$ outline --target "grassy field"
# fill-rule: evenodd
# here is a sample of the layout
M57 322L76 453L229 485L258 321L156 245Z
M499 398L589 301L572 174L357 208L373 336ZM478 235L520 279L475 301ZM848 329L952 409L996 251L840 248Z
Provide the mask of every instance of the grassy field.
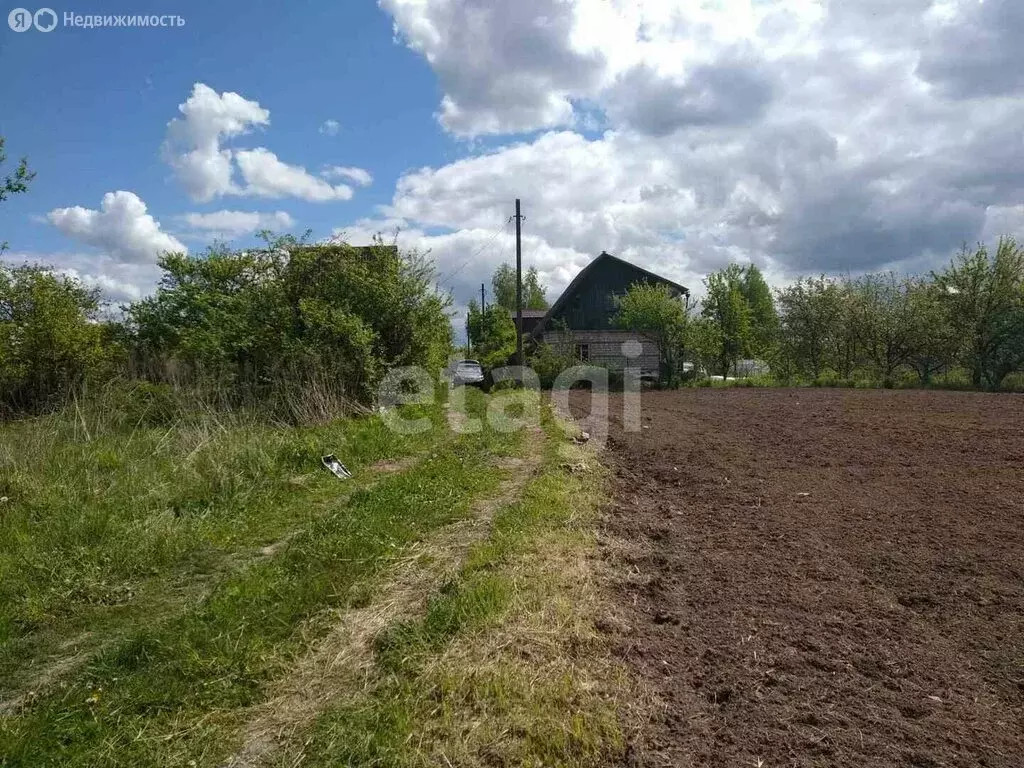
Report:
M592 627L599 602L586 558L601 481L596 463L561 455L570 448L551 423L531 437L488 430L459 435L446 428L441 405L424 410L436 428L413 436L397 435L375 416L296 430L211 413L166 426L130 429L89 410L0 426L0 765L437 765L443 757L464 764L597 764L621 747L615 710L620 681ZM333 451L354 471L353 481L341 482L319 468L319 457ZM481 414L487 402L474 391L469 409Z

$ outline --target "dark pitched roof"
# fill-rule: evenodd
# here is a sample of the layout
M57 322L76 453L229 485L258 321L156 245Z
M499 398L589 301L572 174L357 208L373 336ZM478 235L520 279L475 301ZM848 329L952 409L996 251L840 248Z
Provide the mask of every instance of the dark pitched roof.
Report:
M532 331L531 336L536 337L546 326L550 320L563 306L579 285L594 268L600 263L609 260L625 264L655 282L665 284L683 294L688 296L690 292L688 288L622 259L604 251L584 267L575 277L555 302L547 311L543 318Z

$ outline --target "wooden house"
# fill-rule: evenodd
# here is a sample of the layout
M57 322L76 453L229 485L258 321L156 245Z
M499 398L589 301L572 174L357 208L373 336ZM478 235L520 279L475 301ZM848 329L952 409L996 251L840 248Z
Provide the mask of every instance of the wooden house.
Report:
M634 283L665 284L677 298L690 295L687 288L603 251L581 271L544 315L529 332L532 341L548 343L557 349L573 353L576 359L620 371L626 363L623 344L632 340L640 344L641 354L630 363L640 366L645 374L657 375L660 357L657 344L643 333L621 329L616 326L617 301Z

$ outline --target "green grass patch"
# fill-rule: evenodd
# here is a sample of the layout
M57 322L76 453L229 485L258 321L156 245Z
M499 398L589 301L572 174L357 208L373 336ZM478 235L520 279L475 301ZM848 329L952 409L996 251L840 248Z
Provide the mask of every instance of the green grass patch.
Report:
M0 572L0 679L10 681L27 659L44 657L62 641L86 631L97 633L159 612L159 604L177 601L199 577L215 575L236 556L302 527L361 484L343 485L319 467L322 454L336 452L356 471L373 462L424 451L440 432L404 438L386 429L378 418L353 419L312 428L285 428L214 415L164 428L124 428L104 420L101 414L66 414L0 425L0 499Z
M601 600L586 557L594 545L594 514L602 496L600 467L591 455L574 453L549 422L542 470L520 498L498 512L490 536L473 548L459 573L432 598L423 620L394 624L377 640L373 683L321 715L308 734L278 757L274 765L333 766L339 765L423 767L450 764L468 766L594 766L612 763L623 750L616 699L625 684L621 671L608 660L604 642L592 627ZM579 465L581 458L591 467L588 473L571 472L562 465Z
M118 510L105 495L119 493L126 506L136 493L149 500L148 512L171 520L169 557L148 563L159 571L193 557L187 542L222 553L264 540L268 533L292 533L285 546L272 557L252 558L220 573L201 600L158 620L142 621L64 683L0 723L0 765L209 765L222 759L246 707L261 700L268 683L287 672L290 663L324 632L330 620L324 611L365 600L379 575L409 544L465 514L474 497L493 489L502 476L490 457L517 450L517 437L484 432L456 438L437 430L410 438L392 434L374 418L308 431L251 427L211 435L212 446L174 435L133 434L132 445L174 444L191 465L183 470L158 450L148 460L145 451L91 439L62 457L76 460L48 470L66 487L46 491L38 477L25 485L19 505L22 527L30 525L32 508L60 517L56 500L79 492L67 485L75 477L97 478L111 464L121 479L95 496L111 513L106 527L91 533L81 510L57 524L64 531L29 541L39 559L59 560L57 582L81 567L68 553L82 551L110 583L146 572L122 563L146 560L136 552L114 556L116 547L147 548L130 534L149 523L143 509ZM377 459L427 448L427 455L413 468L352 492L313 463L313 476L296 484L294 473L304 473L328 446L355 469ZM50 599L43 619L86 610L78 601ZM187 495L193 502L187 514L167 516L166 503ZM16 618L25 607L5 591L5 609ZM148 482L134 461L153 461ZM22 632L32 625L17 619L7 624ZM188 482L204 483L213 503ZM478 412L484 405L478 396L470 405ZM250 518L277 515L275 523ZM97 460L97 449L115 457Z

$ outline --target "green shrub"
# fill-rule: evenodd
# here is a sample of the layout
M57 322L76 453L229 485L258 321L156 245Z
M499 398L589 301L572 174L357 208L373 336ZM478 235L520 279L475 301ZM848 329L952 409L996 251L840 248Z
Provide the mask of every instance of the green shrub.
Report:
M966 368L956 367L946 372L938 374L932 377L931 387L939 389L966 390L974 389L970 373Z
M570 355L565 353L549 344L543 343L537 346L527 362L538 375L542 387L546 389L551 388L560 372L579 363Z
M370 403L388 367L418 365L435 374L445 365L452 345L447 297L435 291L433 265L418 253L406 253L380 242L362 249L340 244L310 246L292 238L267 239L267 249L239 252L216 247L201 255L169 254L159 262L165 273L156 294L132 305L129 312L145 370L170 362L186 374L189 386L198 386L234 404L259 403L292 417L326 402Z
M1024 392L1024 372L1016 372L1007 375L1003 380L1001 386L1001 390L1009 392Z
M52 409L87 386L101 381L110 375L122 352L107 324L100 322L100 296L98 290L86 288L76 279L57 274L44 266L30 265L12 267L0 264L0 416Z
M144 381L114 383L108 387L99 400L115 422L127 426L158 427L171 425L180 419L184 412L181 394L168 384L156 383Z

